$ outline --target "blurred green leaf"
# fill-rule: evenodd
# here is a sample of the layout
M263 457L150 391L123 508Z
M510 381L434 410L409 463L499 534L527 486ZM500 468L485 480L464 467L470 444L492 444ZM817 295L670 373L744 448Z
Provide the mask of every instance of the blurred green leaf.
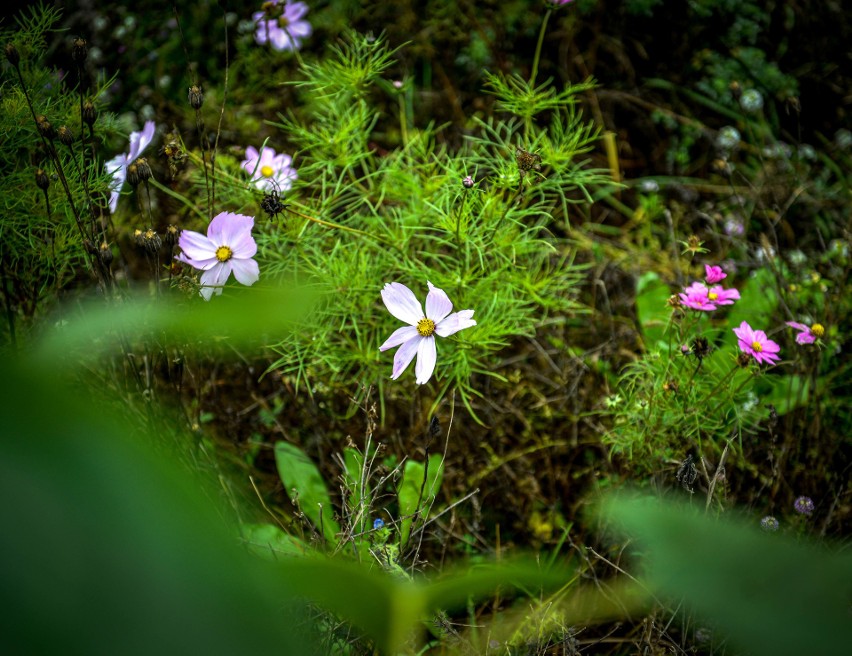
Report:
M647 272L641 275L637 283L636 298L637 317L644 337L645 346L649 350L661 349L666 350L668 346L665 340L665 334L671 315L671 309L667 304L667 300L672 295L667 285L660 279L659 275L653 272Z
M630 500L614 498L604 506L605 514L621 526L625 533L637 541L649 580L658 593L680 599L727 635L737 648L751 654L773 656L846 653L852 642L852 622L848 619L852 598L852 557L847 553L834 553L825 546L787 540L783 535L762 533L754 523L718 520L687 507L646 498Z
M287 556L303 556L309 553L308 547L297 538L287 533L277 526L270 524L242 524L242 529L245 542L251 552L274 561Z
M285 442L277 442L275 446L275 455L278 472L288 494L292 500L320 531L331 546L337 543L337 535L340 531L339 525L333 518L333 509L328 491L319 471L310 459L300 448Z
M415 513L419 513L424 519L439 490L443 472L442 455L433 453L428 460L428 472L424 464L411 460L406 461L403 478L398 487L399 512L401 517L400 536L400 545L405 545L408 540Z

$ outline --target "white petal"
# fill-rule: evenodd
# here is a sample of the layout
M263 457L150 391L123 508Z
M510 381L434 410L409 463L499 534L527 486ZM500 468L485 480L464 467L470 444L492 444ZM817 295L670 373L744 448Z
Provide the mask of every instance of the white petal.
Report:
M473 310L463 310L448 316L435 327L435 332L442 337L447 337L461 330L477 325L476 321L472 319L474 312Z
M384 302L389 312L398 319L413 326L417 324L421 319L425 318L420 304L411 290L404 285L395 282L386 284L381 293Z
M231 268L237 281L246 286L250 286L259 279L259 267L257 262L252 259L235 259L230 260Z
M402 344L395 354L393 370L391 378L395 380L399 377L411 362L418 350L419 343L425 338L419 338L410 340Z
M434 372L437 357L436 346L436 341L433 335L420 340L417 352L417 361L415 367L416 380L417 384L426 384Z
M429 288L429 292L426 299L426 316L437 324L443 320L453 309L453 304L443 290L433 286L431 282L427 282Z
M395 347L419 336L416 328L412 326L403 326L395 331L379 348L380 351L385 351Z
M222 288L230 275L231 267L229 262L219 264L204 272L201 277L202 295L205 288L212 289L216 294L221 294Z

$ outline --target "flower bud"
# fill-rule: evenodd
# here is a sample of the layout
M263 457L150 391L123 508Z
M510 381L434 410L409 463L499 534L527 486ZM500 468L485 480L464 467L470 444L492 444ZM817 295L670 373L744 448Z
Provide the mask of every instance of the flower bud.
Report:
M474 181L472 177L471 176L467 176L463 179L462 183L465 188L469 189L473 187L474 185Z
M86 59L88 54L87 41L82 38L76 38L72 43L72 60L80 66Z
M4 52L6 57L10 64L16 67L19 65L20 60L20 56L18 51L15 45L11 42L4 45Z
M198 110L202 107L204 99L203 91L201 87L197 85L193 85L189 88L188 95L189 103L193 109Z
M68 127L63 125L58 128L57 133L58 138L60 142L64 145L68 147L72 146L74 142L74 135Z
M87 100L82 107L82 118L85 123L91 128L95 122L97 118L97 113L94 105L91 101Z
M56 132L52 125L44 115L40 115L36 117L36 123L39 133L45 138L52 141L56 136Z
M46 191L49 187L50 181L48 176L44 170L40 168L38 168L35 173L35 178L37 186L41 189Z

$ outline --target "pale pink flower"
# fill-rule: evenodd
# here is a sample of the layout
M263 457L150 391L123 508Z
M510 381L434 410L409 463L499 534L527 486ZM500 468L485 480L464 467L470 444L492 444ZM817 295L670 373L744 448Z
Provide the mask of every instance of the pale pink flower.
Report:
M739 328L734 328L733 331L739 340L738 344L741 351L750 355L759 363L774 364L780 360L779 352L780 347L775 341L769 340L764 331L757 330L753 330L747 322L743 321Z
M721 267L717 266L705 265L705 280L707 284L715 284L727 277L727 274L723 271Z
M180 231L179 245L183 252L174 258L202 271L200 295L209 301L215 291L218 296L232 271L237 281L248 287L259 279L259 266L253 258L257 251L257 245L251 234L254 222L254 217L227 212L222 212L212 219L208 227L206 236L199 233L187 230Z
M813 343L824 334L825 329L821 324L815 323L810 327L804 324L796 322L786 322L787 325L801 332L796 335L796 342L801 345L805 345Z
M308 6L302 2L288 2L284 4L277 0L273 0L269 3L270 9L269 13L264 11L252 13L252 19L257 25L255 36L256 42L262 45L269 42L275 50L298 50L301 45L301 40L311 35L313 27L303 18L308 11Z
M472 319L474 310L465 310L452 313L453 305L444 291L427 282L429 290L426 300L426 313L410 288L395 282L386 284L381 292L383 301L389 311L393 316L409 325L397 329L380 347L380 352L399 346L394 358L394 364L391 378L395 380L402 374L416 354L417 356L415 371L417 384L425 384L434 372L437 356L435 335L447 337L459 331L476 325L476 321Z
M263 147L259 154L255 147L249 146L246 150L246 159L241 162L241 167L251 176L253 184L261 190L283 192L291 189L293 183L298 177L296 169L291 167L292 159L290 155L284 154L277 154L275 150L269 147Z
M129 152L120 154L106 162L104 166L106 173L111 174L113 179L110 185L110 194L109 207L112 214L116 211L121 189L126 179L127 167L136 160L152 141L156 127L154 121L148 120L145 124L143 130L139 132L135 131L130 134L129 141L130 145Z

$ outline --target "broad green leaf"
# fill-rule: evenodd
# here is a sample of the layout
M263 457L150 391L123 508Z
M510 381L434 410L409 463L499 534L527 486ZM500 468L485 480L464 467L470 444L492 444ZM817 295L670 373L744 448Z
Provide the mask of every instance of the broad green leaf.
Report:
M285 442L277 442L275 446L275 455L278 472L288 494L293 502L298 504L301 510L321 533L329 544L336 544L340 527L333 518L333 509L328 491L319 471L307 455L300 448Z
M758 656L799 656L803 654L845 654L852 643L852 623L849 618L850 598L852 594L852 555L821 545L786 538L783 534L767 534L757 529L757 523L715 519L694 509L645 497L637 500L613 499L605 505L605 511L637 545L648 579L658 594L679 600L724 633L738 650Z
M640 276L637 284L636 297L637 318L644 338L644 342L647 350L664 350L668 348L665 338L665 334L671 315L671 309L667 304L667 300L671 296L671 292L666 284L660 279L659 275L653 272L647 272Z
M428 460L428 473L423 463L412 460L406 461L403 478L398 487L399 514L401 519L400 534L400 545L405 545L408 540L412 524L416 513L423 521L441 485L443 469L442 458L441 454L432 454Z
M241 526L244 540L250 552L274 560L290 556L303 556L309 553L308 547L297 538L287 533L277 526L270 524L245 524Z

